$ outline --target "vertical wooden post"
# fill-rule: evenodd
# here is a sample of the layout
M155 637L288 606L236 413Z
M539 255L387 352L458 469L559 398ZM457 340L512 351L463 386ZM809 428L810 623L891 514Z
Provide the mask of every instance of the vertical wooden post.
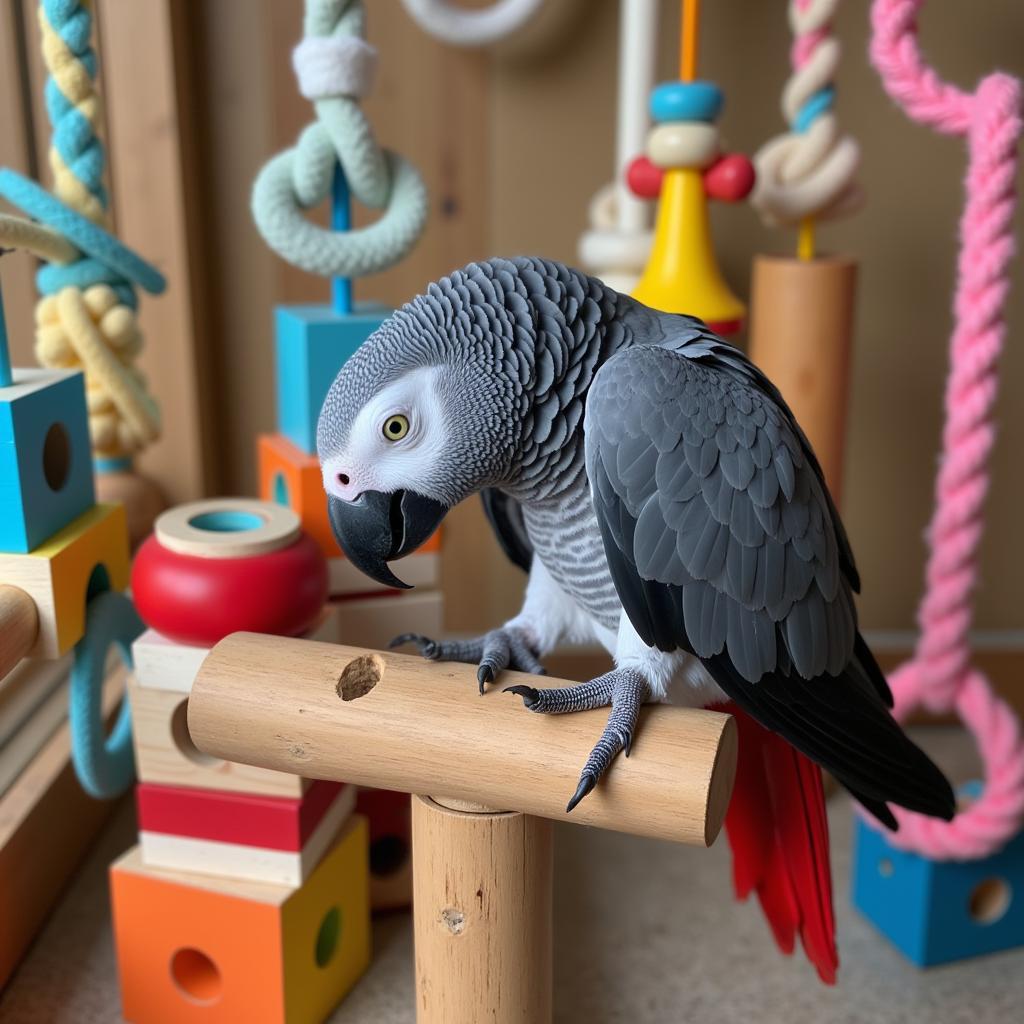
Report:
M546 1024L552 1016L552 822L518 812L495 812L456 802L419 796L412 801L415 963L418 1024Z
M834 500L838 505L840 497L849 387L849 370L857 269L856 261L840 257L826 257L808 261L789 258L758 256L754 262L751 302L750 357L778 387L806 433L818 457Z

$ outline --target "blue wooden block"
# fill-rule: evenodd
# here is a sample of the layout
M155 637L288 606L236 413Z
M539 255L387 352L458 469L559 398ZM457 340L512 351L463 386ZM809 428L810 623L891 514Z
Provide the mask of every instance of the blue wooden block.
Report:
M915 965L926 967L1024 945L1024 833L1020 834L1001 851L987 858L970 862L934 861L893 848L884 836L858 820L856 824L852 900L857 909Z
M83 375L78 371L35 369L14 369L12 386L0 387L0 552L29 553L96 504Z
M353 314L339 315L330 307L318 305L276 307L275 316L278 431L309 455L315 453L316 427L320 410L329 388L342 364L390 314L391 310L376 304L359 304Z

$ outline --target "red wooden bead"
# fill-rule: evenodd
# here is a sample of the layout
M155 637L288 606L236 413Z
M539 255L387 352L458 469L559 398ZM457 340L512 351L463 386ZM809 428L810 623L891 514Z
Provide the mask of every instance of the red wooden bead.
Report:
M627 168L626 175L627 186L637 197L649 199L656 199L660 196L663 174L662 169L654 165L646 155L641 155L632 160Z
M756 175L753 163L743 154L729 154L721 158L704 171L705 189L708 197L728 202L737 202L747 197L754 187Z
M316 620L328 596L327 564L319 547L304 533L297 540L283 548L253 556L234 558L207 558L175 552L161 545L154 534L138 550L132 569L132 594L139 614L150 627L178 643L212 645L230 633L241 630L291 636L303 633Z

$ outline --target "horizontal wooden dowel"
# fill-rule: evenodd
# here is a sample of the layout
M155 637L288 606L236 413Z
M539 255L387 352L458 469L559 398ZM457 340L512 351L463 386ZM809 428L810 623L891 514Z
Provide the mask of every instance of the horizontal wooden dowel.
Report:
M605 710L553 717L526 711L521 700L492 686L484 696L477 695L476 666L426 661L422 658L257 634L236 633L217 644L202 664L189 701L188 724L194 744L209 755L311 777L345 780L367 786L448 797L558 820L708 846L719 833L732 789L737 749L735 725L729 715L660 705L643 709L630 759L619 757L594 792L567 816L564 806L576 787L580 770L608 718ZM501 685L532 678L509 672L501 678ZM545 686L567 685L547 678L533 681Z
M23 589L10 585L0 585L0 680L24 658L35 643L39 627L38 612L34 601Z

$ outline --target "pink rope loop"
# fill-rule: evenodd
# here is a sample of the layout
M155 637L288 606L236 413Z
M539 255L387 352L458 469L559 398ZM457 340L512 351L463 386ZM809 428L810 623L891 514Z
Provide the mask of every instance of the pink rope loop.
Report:
M960 224L960 248L943 431L943 450L935 488L935 507L928 533L930 551L918 617L921 632L914 658L890 679L899 714L920 703L936 711L956 710L977 740L987 771L984 796L949 824L896 809L901 831L889 840L896 846L939 859L969 859L994 853L1018 831L1024 818L1024 742L1012 711L993 694L985 677L971 669L970 635L985 501L989 487L988 461L995 438L993 411L998 382L998 362L1005 336L1004 307L1009 288L1008 266L1014 252L1013 222L1018 145L1022 134L1020 81L999 72L986 77L972 95L944 82L924 62L917 43L917 15L925 0L874 0L870 54L888 93L912 119L945 133L966 136L969 149L965 207Z
M1024 750L1019 721L1013 710L995 694L984 676L974 670L967 672L952 707L975 738L987 779L982 795L948 823L896 807L892 809L899 825L899 832L886 834L887 843L896 848L911 851L938 860L971 860L986 857L998 851L1019 829L1024 813ZM910 661L892 674L890 681L896 700L895 717L902 722L914 707L928 704L928 685L918 666ZM861 809L860 814L869 825L880 830L878 823Z

